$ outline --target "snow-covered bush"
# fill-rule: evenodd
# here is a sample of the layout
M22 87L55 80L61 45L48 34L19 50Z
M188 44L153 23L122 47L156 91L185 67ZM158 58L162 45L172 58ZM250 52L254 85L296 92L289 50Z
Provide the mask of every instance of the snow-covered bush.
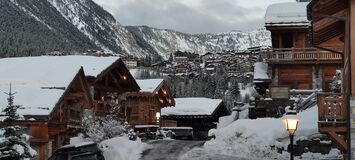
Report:
M116 119L114 118L110 115L109 115L105 117L100 117L92 118L92 121L91 119L87 117L84 122L83 126L85 127L84 132L86 138L92 141L97 142L101 142L101 141L126 134L127 134L128 128L129 127L127 123Z
M5 112L5 117L2 122L4 127L0 129L0 159L3 160L18 160L26 158L31 158L37 155L36 151L31 148L28 143L29 139L29 136L24 132L24 128L20 126L14 124L14 122L23 119L20 115L17 114L17 109L21 106L17 105L14 105L14 93L11 92L11 85L10 88L10 92L5 94L9 96L7 100L8 100L8 104L4 110L2 111Z
M341 70L336 70L336 74L333 78L331 83L330 84L330 88L333 92L337 93L341 92L341 84L342 86L341 77Z

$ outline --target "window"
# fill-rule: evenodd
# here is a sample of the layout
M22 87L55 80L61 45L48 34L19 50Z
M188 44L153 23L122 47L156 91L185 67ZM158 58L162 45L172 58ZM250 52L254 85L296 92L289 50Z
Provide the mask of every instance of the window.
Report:
M294 34L291 32L287 32L283 34L282 35L282 48L292 48L293 46L293 40L294 36L293 38Z

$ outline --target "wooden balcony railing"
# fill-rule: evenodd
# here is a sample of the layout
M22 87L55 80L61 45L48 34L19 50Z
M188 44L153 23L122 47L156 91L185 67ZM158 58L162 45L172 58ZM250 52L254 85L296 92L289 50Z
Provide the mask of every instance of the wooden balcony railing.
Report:
M266 61L271 62L276 62L274 63L281 62L327 62L340 63L342 59L342 58L341 54L333 52L317 50L318 49L308 48L277 48L279 49L274 49L262 52L262 57L266 59Z
M339 149L345 152L348 150L346 141L347 126L346 128L347 120L347 112L345 100L345 95L341 93L318 93L317 97L318 111L318 119L319 117L318 124L319 132L322 133L327 134L332 140L334 142L338 145Z
M318 107L319 123L334 123L346 121L347 116L347 112L345 104L345 98L343 94L341 93L318 93L317 98Z

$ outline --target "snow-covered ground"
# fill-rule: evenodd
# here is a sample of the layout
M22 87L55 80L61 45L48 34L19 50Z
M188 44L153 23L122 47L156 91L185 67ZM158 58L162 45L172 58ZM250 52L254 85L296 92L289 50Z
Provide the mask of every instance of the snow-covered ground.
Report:
M122 137L118 137L103 141L99 144L103 147L103 154L105 158L105 160L138 160L141 156L141 154L144 149L146 145L145 143L142 143L140 139L135 140L137 141L132 141L127 138L129 137L124 136Z
M286 148L289 143L288 134L285 129L281 118L278 119L274 118L262 118L254 120L246 119L241 119L218 129L214 131L216 138L206 142L202 148L196 148L188 152L182 156L182 159L186 159L186 157L193 157L197 155L206 156L216 154L228 156L236 156L248 159L276 159L280 160L289 158L289 154L284 150L281 154L277 152L277 148ZM313 107L298 114L298 116L301 120L295 136L295 139L311 137L313 135L318 134L317 121L317 107ZM337 149L333 149L328 156L326 155L307 153L300 157L296 157L296 159L318 159L341 154Z
M147 145L144 143L138 138L134 141L130 140L127 136L120 136L122 137L117 137L102 141L99 145L102 151L105 158L105 160L136 160L140 159L142 153L145 149ZM84 136L80 135L79 136L71 138L70 140L70 144L73 145L77 144L86 143L88 142L88 140L82 137Z

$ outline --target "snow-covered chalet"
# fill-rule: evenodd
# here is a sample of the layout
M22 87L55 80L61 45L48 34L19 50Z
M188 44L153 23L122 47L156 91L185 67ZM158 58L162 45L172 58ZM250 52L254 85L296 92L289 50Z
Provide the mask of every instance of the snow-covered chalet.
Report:
M29 134L31 135L30 144L38 153L37 159L42 160L46 159L57 149L68 142L69 138L76 135L82 129L81 122L84 112L93 114L95 116L101 116L110 111L110 105L107 104L114 100L121 110L122 115L125 115L124 99L124 93L137 91L141 90L125 66L121 59L112 57L71 56L42 56L37 57L6 58L0 59L0 92L8 92L11 84L13 92L16 92L14 102L22 107L17 110L19 114L24 116L24 120L17 122L20 125L27 126ZM7 104L7 94L0 94L0 107L1 111Z

